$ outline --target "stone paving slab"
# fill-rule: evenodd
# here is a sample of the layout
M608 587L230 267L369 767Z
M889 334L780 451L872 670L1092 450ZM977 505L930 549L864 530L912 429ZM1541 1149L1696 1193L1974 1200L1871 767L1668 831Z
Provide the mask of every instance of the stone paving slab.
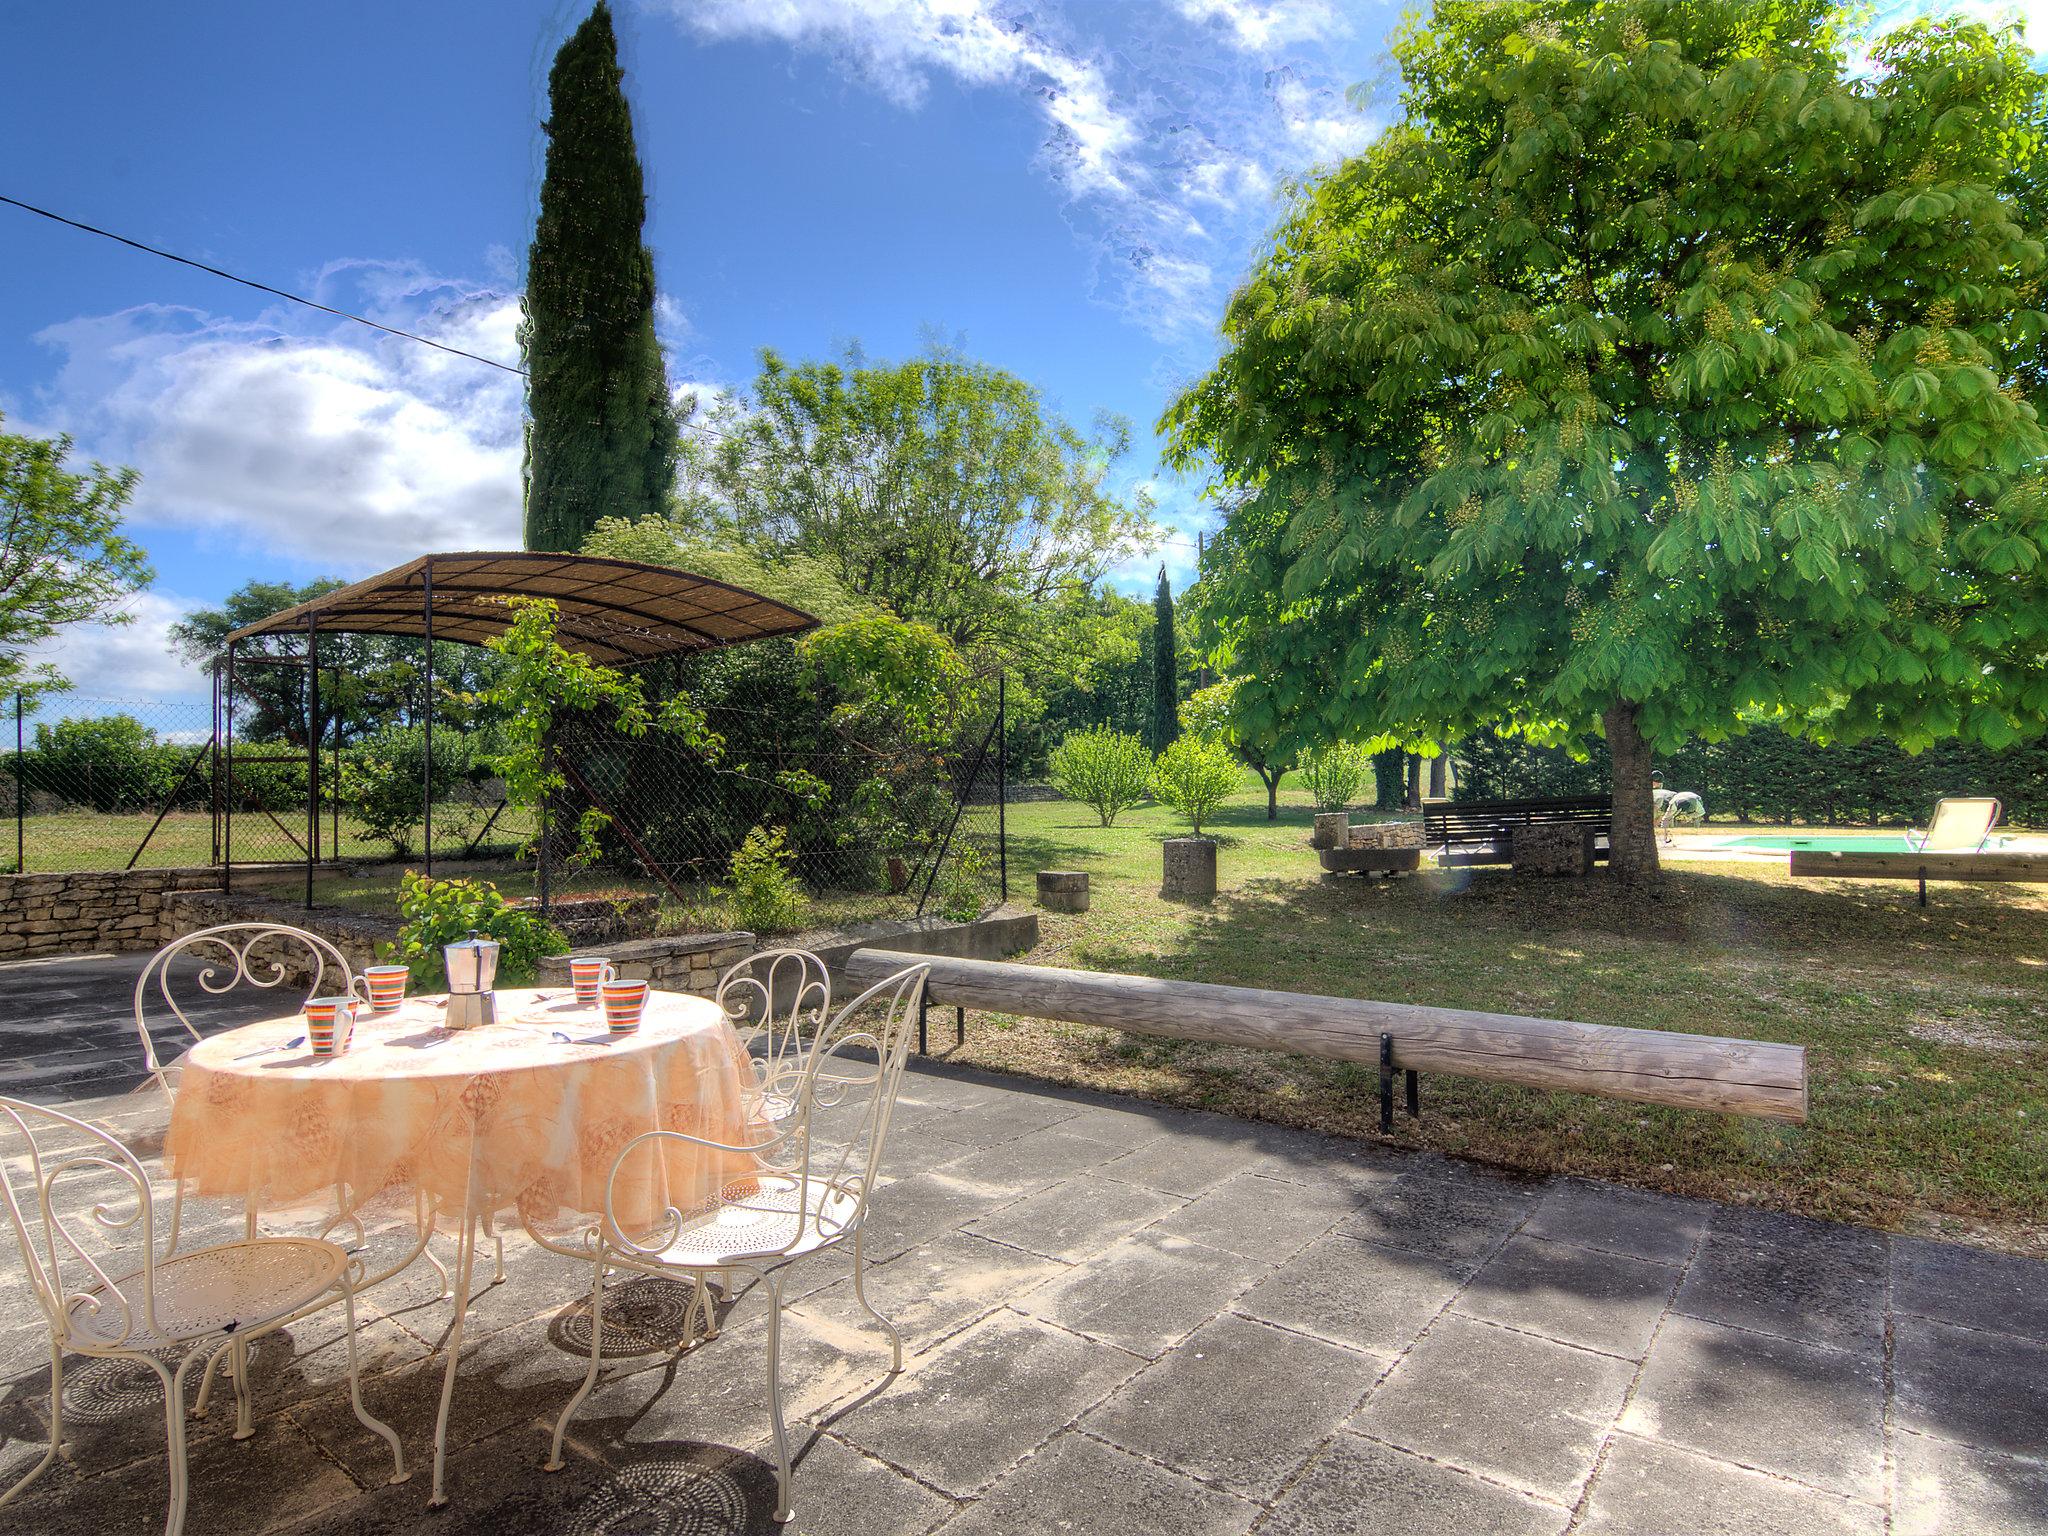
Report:
M1350 1424L1361 1433L1473 1474L1569 1506L1593 1471L1604 1432L1620 1410L1635 1370L1631 1362L1485 1323L1450 1315L1438 1321L1373 1391Z
M717 1338L686 1344L687 1287L637 1277L608 1287L600 1386L573 1421L563 1473L541 1472L549 1430L586 1367L589 1271L511 1238L501 1286L483 1254L452 1416L449 1510L423 1508L448 1309L424 1267L363 1299L365 1399L399 1429L418 1476L388 1488L389 1455L346 1406L337 1313L318 1314L254 1348L255 1438L234 1442L230 1391L192 1423L192 1533L630 1536L648 1532L991 1536L995 1532L1312 1536L1388 1530L1427 1536L1878 1536L2048 1532L2048 1263L1566 1179L1519 1180L1436 1157L921 1063L910 1073L868 1227L869 1296L904 1329L908 1368L891 1377L887 1341L854 1300L847 1253L789 1266L781 1368L796 1464L794 1523L774 1525L764 1296L754 1285L723 1302ZM0 1089L57 1097L148 1150L160 1143L164 1104L139 1081L128 997L139 958L0 969ZM162 1400L147 1369L69 1361L67 1444L59 1463L0 1519L0 1530L120 1536L163 1528ZM46 1347L21 1273L0 1267L0 1482L35 1463L49 1424ZM217 1239L239 1232L237 1212L196 1206L190 1230Z

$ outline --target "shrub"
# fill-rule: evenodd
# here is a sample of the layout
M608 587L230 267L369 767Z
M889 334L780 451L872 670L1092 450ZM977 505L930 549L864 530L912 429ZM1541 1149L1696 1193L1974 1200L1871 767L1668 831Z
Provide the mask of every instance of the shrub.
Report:
M345 748L341 765L341 789L344 802L367 835L390 843L397 858L409 857L422 826L421 788L426 762L425 733L418 725L388 725ZM445 729L436 736L433 758L433 787L438 832L448 833L446 800L457 786L471 776L473 752L469 733Z
M1362 748L1346 743L1338 743L1303 753L1298 766L1299 774L1319 810L1342 810L1351 802L1371 768L1371 755Z
M531 910L515 907L489 882L469 879L431 879L409 870L402 876L398 904L404 921L399 933L396 960L409 966L414 983L422 989L440 989L446 982L442 948L477 932L496 940L501 946L496 978L499 985L532 981L541 957L566 952L568 945L562 934Z
M1112 826L1118 814L1141 803L1150 793L1154 762L1137 736L1104 726L1070 733L1050 756L1050 777L1055 788L1065 797L1093 807L1103 827Z
M1240 784L1240 766L1230 750L1214 738L1183 736L1176 739L1159 756L1154 766L1153 785L1156 798L1189 820L1198 836L1203 822Z
M784 828L758 826L750 830L730 861L730 885L720 889L740 927L759 933L787 932L798 927L807 900L789 867L795 856L788 846Z
M981 916L987 894L986 859L980 850L969 844L958 845L938 884L936 908L939 915L953 921L970 922Z

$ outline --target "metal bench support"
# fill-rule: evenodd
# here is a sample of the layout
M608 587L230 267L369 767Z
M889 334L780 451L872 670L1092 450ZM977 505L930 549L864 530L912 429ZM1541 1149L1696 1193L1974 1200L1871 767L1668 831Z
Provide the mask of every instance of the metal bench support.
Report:
M1383 1031L1380 1035L1379 1059L1380 1077L1380 1134L1391 1135L1393 1118L1393 1081L1395 1069L1393 1059L1393 1035ZM1419 1077L1415 1070L1409 1069L1404 1072L1404 1096L1406 1113L1411 1118L1419 1118Z

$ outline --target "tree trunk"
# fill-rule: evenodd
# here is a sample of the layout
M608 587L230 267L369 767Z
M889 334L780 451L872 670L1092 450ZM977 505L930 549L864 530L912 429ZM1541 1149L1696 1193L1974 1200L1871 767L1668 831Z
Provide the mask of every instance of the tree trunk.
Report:
M1637 726L1637 705L1618 700L1604 713L1605 732L1612 765L1612 826L1610 836L1609 871L1615 878L1632 883L1654 882L1660 874L1651 779L1652 755Z
M1260 775L1268 791L1268 802L1267 817L1269 822L1277 821L1277 788L1282 775L1282 770L1269 770L1262 766L1256 770Z
M1432 799L1441 799L1447 796L1448 749L1440 745L1439 754L1429 760L1428 777L1428 796Z
M1422 760L1420 756L1412 754L1406 758L1406 796L1403 808L1411 812L1419 811L1422 806Z

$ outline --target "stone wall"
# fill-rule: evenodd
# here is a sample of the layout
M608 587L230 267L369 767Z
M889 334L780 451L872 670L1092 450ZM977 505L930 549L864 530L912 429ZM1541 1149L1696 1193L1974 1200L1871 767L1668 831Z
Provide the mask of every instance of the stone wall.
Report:
M748 931L720 931L625 941L621 943L587 947L578 953L599 954L611 960L622 978L648 980L654 989L712 996L723 973L755 952L756 936ZM569 981L569 954L542 958L537 968L542 985L568 985Z
M1356 850L1368 850L1422 848L1423 844L1423 829L1419 821L1396 821L1350 827L1347 847Z
M308 930L332 942L355 972L380 961L379 947L396 941L399 925L397 918L379 918L344 909L319 908L309 911L299 902L237 892L231 896L216 889L172 895L163 903L162 943L203 928L228 923L255 922ZM293 985L310 984L313 972L312 957L304 945L285 940L264 942L251 952L251 961L279 964Z
M218 886L220 873L209 867L0 875L0 961L49 955L114 950L146 950L157 948L165 931L165 904L177 893Z

